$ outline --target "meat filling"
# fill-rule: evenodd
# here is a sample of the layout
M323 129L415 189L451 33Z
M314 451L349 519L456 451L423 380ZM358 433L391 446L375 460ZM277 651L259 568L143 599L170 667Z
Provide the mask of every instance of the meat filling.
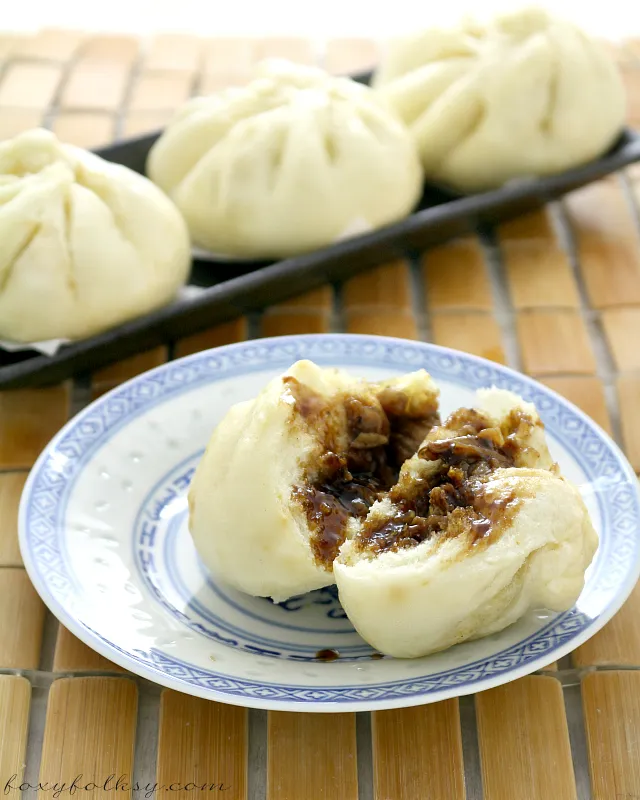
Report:
M428 442L417 452L420 458L434 463L437 469L422 480L404 474L399 483L387 494L394 505L395 513L392 517L367 523L359 534L356 545L359 550L377 553L415 546L435 535L471 535L471 545L487 540L498 525L506 523L517 506L517 500L509 494L490 501L483 491L484 482L496 469L516 466L519 455L525 450L520 440L529 433L534 423L527 415L515 409L499 427L495 427L491 420L473 409L460 409L449 417L445 424L444 436Z
M294 487L293 494L305 510L312 531L311 546L317 562L330 567L346 537L347 524L350 518L365 518L374 502L382 497L397 482L400 468L405 460L415 454L429 430L440 422L437 410L437 397L416 404L403 392L387 388L377 393L373 390L370 397L340 396L328 401L294 379L288 378L289 389L295 399L298 412L313 420L314 427L321 432L326 452L315 467L314 479L303 485ZM346 419L347 437L341 436L336 419L341 419L342 433Z

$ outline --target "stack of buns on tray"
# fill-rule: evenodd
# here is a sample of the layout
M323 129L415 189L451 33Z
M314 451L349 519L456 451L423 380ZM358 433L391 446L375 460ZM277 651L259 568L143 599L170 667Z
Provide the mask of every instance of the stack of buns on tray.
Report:
M0 339L18 343L85 338L171 302L188 277L192 245L229 258L278 259L321 248L353 234L378 228L407 217L419 202L426 181L464 193L488 190L506 183L560 172L597 158L616 142L625 120L625 93L616 66L599 45L571 24L534 8L501 15L485 25L467 21L452 29L432 29L390 44L369 86L310 67L274 60L261 63L249 85L190 100L177 112L148 155L147 178L64 143L45 130L29 131L0 145Z

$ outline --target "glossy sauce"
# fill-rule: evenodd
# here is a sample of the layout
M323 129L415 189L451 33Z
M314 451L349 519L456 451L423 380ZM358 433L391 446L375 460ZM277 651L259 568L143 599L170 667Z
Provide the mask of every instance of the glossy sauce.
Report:
M418 452L422 459L440 463L437 472L429 477L428 482L399 484L389 493L395 509L395 516L367 524L359 535L355 545L360 549L377 553L415 546L437 534L453 536L466 534L471 547L486 542L500 524L506 524L518 506L518 500L510 493L494 500L484 496L484 480L496 469L514 466L520 450L517 437L528 433L533 423L521 411L513 411L501 428L493 428L490 420L473 409L459 409L444 424L453 432L449 437L429 442Z
M332 649L322 649L316 652L315 657L317 660L325 662L331 662L337 660L340 656L339 651Z
M311 483L294 487L292 494L305 510L313 534L310 543L317 563L330 567L346 537L349 518L364 518L375 501L379 499L396 483L401 464L416 451L428 431L439 421L434 398L420 408L409 410L409 400L402 391L386 389L380 392L381 402L374 393L360 397L345 395L334 398L331 403L291 376L285 379L288 394L293 400L299 413L312 424L322 437L326 451L317 467L318 478ZM346 439L350 444L345 452L338 452L337 441Z
M382 487L379 481L371 474L353 475L351 479L339 478L332 483L324 483L318 486L294 487L293 495L298 498L305 510L314 533L311 543L316 559L322 563L331 564L335 558L340 547L345 540L347 524L350 517L366 517L370 507L375 502Z

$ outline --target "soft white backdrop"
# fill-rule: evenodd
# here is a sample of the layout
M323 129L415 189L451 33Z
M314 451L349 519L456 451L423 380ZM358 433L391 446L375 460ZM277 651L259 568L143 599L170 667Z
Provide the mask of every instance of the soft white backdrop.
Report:
M27 30L47 26L143 33L168 30L213 35L281 35L386 37L407 32L418 27L446 22L464 12L483 14L522 4L515 0L382 0L242 0L5 0L0 0L1 18L0 27L4 30ZM640 35L640 2L636 0L607 0L603 3L584 0L541 0L538 4L577 21L591 33L613 39Z

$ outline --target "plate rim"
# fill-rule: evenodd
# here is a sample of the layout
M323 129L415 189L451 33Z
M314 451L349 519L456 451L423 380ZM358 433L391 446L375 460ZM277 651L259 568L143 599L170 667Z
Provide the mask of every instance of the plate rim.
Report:
M472 354L424 341L364 334L328 333L324 334L300 334L247 340L204 350L170 361L146 371L115 387L80 410L48 442L31 468L21 495L18 519L19 545L26 571L38 594L54 616L86 645L128 672L174 690L232 705L261 709L324 713L380 710L416 706L454 697L460 697L502 685L539 670L574 650L598 632L619 610L632 591L640 575L640 548L636 549L635 559L608 605L589 626L538 657L502 673L482 677L476 681L407 697L398 696L388 699L329 701L290 700L242 696L185 682L156 667L139 660L132 653L122 651L113 643L105 643L97 633L76 620L50 592L47 583L41 579L27 546L28 534L26 516L34 481L39 469L66 434L79 424L84 417L124 389L178 365L201 359L208 354L217 354L254 347L322 340L339 342L344 340L379 345L422 348L436 354L469 360L480 366L487 366L549 395L576 415L607 444L631 487L636 500L640 503L640 486L634 471L622 450L609 434L577 406L544 384L512 368ZM419 680L427 676L416 675L406 680ZM555 616L555 622L561 621L562 613ZM631 536L638 536L638 528ZM516 647L522 642L515 642L512 646Z

